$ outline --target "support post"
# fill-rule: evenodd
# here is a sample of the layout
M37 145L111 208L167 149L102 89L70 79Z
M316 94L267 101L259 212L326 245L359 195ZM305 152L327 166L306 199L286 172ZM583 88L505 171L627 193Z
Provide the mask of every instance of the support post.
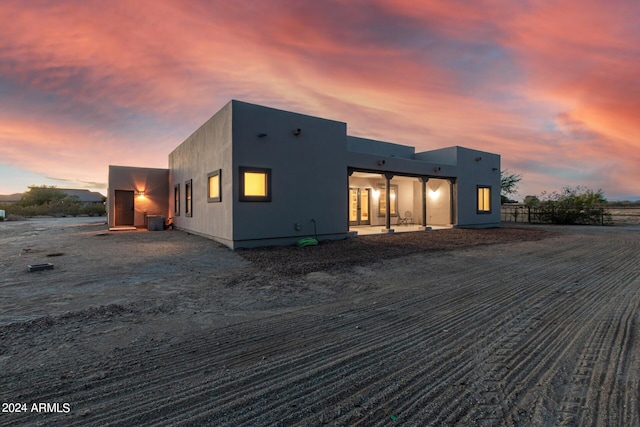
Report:
M423 176L419 178L422 185L422 225L426 227L427 225L427 182L429 182L429 178L425 177L427 176Z
M385 223L385 231L388 233L393 233L394 229L391 229L391 213L390 215L391 207L391 193L390 182L393 177L392 174L387 173L384 174L385 180L385 198L386 202Z
M450 205L451 223L452 225L456 225L456 216L457 218L456 209L456 195L455 186L456 178L451 178L449 179L450 187Z
M422 225L425 229L430 229L430 227L427 227L427 204L426 185L430 178L426 177L420 177L421 185L422 191L421 189L422 207L422 215L421 219Z

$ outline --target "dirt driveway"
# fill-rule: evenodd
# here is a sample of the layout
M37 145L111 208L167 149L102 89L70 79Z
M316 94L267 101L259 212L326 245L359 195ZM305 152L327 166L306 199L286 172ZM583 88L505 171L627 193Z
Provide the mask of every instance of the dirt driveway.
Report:
M640 227L508 228L497 230L453 230L356 239L300 249L276 249L233 252L209 240L179 232L106 232L106 225L94 219L40 220L0 224L0 425L327 425L626 425L640 425L640 345L638 307L640 303ZM27 264L54 263L54 270L28 273Z

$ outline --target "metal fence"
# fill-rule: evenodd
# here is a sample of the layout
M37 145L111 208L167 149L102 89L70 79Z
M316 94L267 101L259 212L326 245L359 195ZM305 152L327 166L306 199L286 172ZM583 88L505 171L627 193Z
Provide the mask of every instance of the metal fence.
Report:
M592 219L586 223L597 225L640 225L640 207L636 206L615 206L602 206L590 208L587 211L583 210L579 212L584 217ZM557 216L563 214L567 212L556 212L553 207L530 207L523 204L505 204L501 206L501 220L506 222L535 223L553 223Z

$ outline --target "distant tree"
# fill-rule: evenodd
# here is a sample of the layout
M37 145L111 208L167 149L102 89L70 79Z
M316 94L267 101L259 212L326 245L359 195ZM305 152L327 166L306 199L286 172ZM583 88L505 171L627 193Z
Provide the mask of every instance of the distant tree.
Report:
M28 191L24 193L20 201L11 209L12 213L27 216L47 215L60 216L70 215L75 216L82 213L82 205L77 196L68 196L64 191L52 186L30 186Z
M30 186L28 191L24 193L21 199L18 203L22 206L37 206L57 204L67 197L65 192L53 186L46 186Z
M509 195L514 194L517 192L518 183L522 180L522 174L512 174L507 170L501 170L501 199L502 203L506 203L510 202Z
M529 195L524 198L523 203L527 206L532 207L536 207L540 205L541 203L540 199L537 196L533 195Z

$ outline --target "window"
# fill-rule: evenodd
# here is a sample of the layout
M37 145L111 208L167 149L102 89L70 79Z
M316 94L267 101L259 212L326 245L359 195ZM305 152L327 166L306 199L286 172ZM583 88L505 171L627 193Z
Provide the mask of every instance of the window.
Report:
M487 186L477 186L477 196L478 200L477 207L477 213L491 213L491 187Z
M271 169L246 167L240 167L239 171L240 189L239 201L270 202L271 200Z
M193 216L192 215L192 180L189 180L185 182L185 215L189 217Z
M176 184L174 187L174 215L179 217L180 213L180 184Z
M398 185L390 185L390 204L391 202L390 211L390 216L397 216L398 208L398 202L397 198L398 190ZM384 183L379 185L380 190L379 195L379 210L378 214L381 218L386 216L386 189Z
M214 202L221 202L221 170L219 169L212 172L207 175L208 179L208 195L207 200L209 203Z

